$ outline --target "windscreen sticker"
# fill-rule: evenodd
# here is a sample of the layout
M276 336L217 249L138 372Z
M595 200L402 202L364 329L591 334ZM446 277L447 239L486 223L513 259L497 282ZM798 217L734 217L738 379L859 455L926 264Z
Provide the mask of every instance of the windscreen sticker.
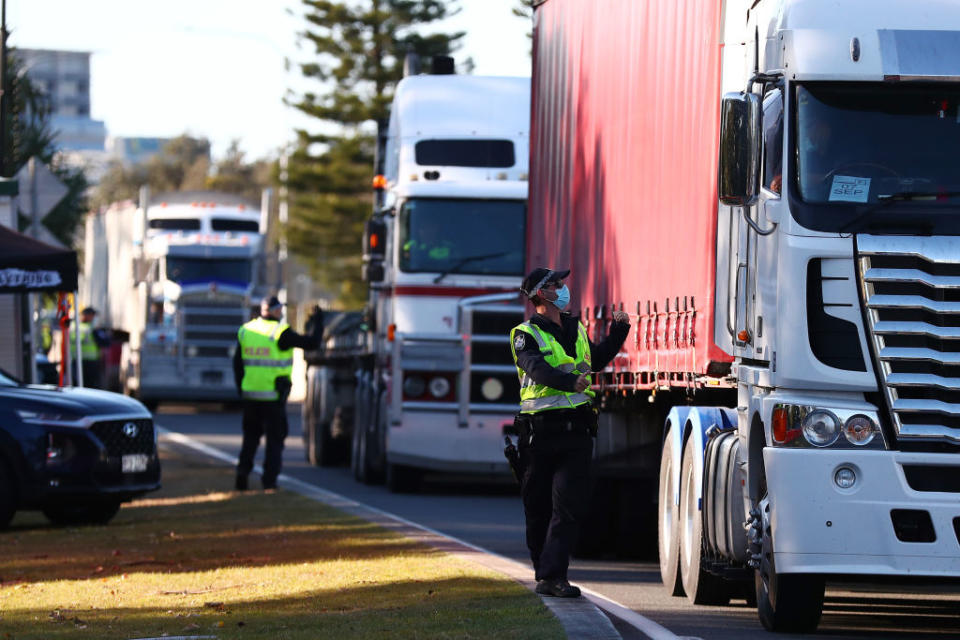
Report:
M830 190L829 201L839 201L863 203L867 203L870 187L871 178L835 175Z

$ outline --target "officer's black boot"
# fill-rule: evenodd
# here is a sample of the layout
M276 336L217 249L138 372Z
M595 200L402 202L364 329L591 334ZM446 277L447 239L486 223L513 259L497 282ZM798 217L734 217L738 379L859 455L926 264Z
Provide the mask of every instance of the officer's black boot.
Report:
M580 596L581 592L579 588L570 584L566 579L546 579L538 581L534 591L539 594L557 597L566 597L571 598Z
M235 490L240 491L244 491L248 490L248 479L246 475L241 475L237 474L235 481Z

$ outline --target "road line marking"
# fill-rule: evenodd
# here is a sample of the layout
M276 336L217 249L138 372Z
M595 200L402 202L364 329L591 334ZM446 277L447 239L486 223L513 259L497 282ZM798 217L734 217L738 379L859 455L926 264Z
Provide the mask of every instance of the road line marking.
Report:
M281 473L277 480L288 486L297 487L299 491L307 494L330 506L374 513L382 518L395 521L407 526L453 542L479 553L496 558L499 562L520 575L529 574L529 567L525 564L455 537L375 507L367 505L301 480ZM606 612L623 620L653 640L684 640L659 624L622 604L588 588L582 587L581 590L585 597ZM155 425L158 433L180 444L232 465L236 463L236 457L177 432ZM254 470L261 473L262 469L258 466ZM518 579L516 575L511 575L514 579Z

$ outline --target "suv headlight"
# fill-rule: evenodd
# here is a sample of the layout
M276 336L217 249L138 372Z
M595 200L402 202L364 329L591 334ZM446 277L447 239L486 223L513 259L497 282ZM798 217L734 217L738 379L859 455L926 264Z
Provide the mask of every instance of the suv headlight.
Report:
M787 404L775 404L772 416L772 438L774 446L832 448L860 448L883 449L885 445L876 415L870 412Z
M69 414L52 411L18 409L14 410L22 422L29 424L64 426L85 426L85 419Z

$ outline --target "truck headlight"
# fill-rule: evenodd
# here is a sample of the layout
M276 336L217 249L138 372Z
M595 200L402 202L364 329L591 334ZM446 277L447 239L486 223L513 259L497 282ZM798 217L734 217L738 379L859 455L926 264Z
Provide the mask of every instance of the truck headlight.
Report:
M435 398L443 398L449 393L451 386L449 381L445 378L441 376L436 376L430 380L428 387L430 394Z
M403 384L403 391L405 395L412 398L421 397L426 389L426 383L422 376L408 374L405 376Z
M847 440L852 444L859 446L864 446L870 443L874 438L879 430L878 426L869 417L859 414L851 417L846 421L843 428L843 432Z
M801 422L801 428L804 438L811 444L818 447L827 447L836 442L840 434L840 420L830 412L822 409L817 409L808 413Z
M481 395L487 400L492 402L498 400L502 397L504 390L504 385L497 379L492 377L486 379L481 386Z
M886 445L876 414L872 410L861 408L822 407L798 404L779 403L774 405L771 417L771 428L772 444L779 447L856 448L884 449Z

